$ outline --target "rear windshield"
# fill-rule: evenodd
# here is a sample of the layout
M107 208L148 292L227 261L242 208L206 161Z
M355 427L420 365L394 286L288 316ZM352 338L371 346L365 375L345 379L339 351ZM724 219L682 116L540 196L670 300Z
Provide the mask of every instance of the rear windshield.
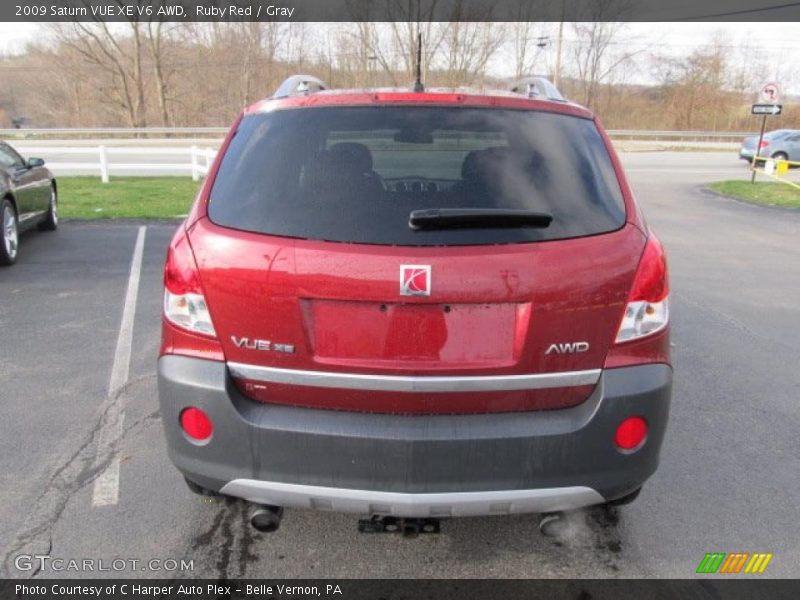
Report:
M367 107L294 108L244 117L221 163L211 194L209 216L214 223L233 228L281 236L342 242L417 246L519 243L593 235L621 228L625 220L624 204L610 157L592 120L545 112L451 107ZM415 230L408 225L412 210L433 209L521 209L548 213L554 218L548 227L461 228Z

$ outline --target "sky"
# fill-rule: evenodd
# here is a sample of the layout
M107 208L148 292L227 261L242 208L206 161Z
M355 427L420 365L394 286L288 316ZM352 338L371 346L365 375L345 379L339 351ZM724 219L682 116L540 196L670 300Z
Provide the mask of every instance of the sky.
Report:
M631 47L638 47L674 56L688 55L695 48L711 41L713 35L722 35L726 44L733 48L746 44L761 49L768 58L771 68L764 75L765 80L773 78L800 57L800 23L707 23L627 23L619 43ZM15 54L23 51L26 43L40 39L47 34L46 23L0 23L0 54ZM510 62L499 57L492 65L491 72L497 76L507 76L504 70ZM794 94L800 94L800 78L795 76L792 81L787 81L784 92ZM651 83L649 73L640 73L635 76L642 83ZM557 24L545 24L546 28L555 36ZM567 26L565 36L568 41L570 33ZM754 82L755 87L761 82Z

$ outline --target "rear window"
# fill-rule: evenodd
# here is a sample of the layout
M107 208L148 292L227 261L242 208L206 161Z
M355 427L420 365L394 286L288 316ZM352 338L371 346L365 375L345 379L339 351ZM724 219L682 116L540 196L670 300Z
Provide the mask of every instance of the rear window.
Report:
M519 243L593 235L621 228L625 220L624 205L616 175L601 137L591 120L546 112L430 106L380 107L297 108L245 116L223 159L211 193L208 217L218 225L273 235L342 242L419 246ZM415 230L409 226L410 211L439 208L523 209L549 213L554 218L547 228L486 228Z

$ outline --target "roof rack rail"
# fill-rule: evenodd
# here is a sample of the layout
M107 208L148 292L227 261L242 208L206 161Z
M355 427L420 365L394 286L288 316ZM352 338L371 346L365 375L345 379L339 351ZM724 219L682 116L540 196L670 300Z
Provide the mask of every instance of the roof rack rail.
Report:
M305 95L316 92L326 90L328 87L324 82L314 76L297 74L286 78L274 93L272 98L281 98L299 95Z
M566 102L567 100L550 80L542 76L533 76L523 78L517 81L512 88L511 91L516 93L525 94L530 98L543 97L550 100L561 102Z

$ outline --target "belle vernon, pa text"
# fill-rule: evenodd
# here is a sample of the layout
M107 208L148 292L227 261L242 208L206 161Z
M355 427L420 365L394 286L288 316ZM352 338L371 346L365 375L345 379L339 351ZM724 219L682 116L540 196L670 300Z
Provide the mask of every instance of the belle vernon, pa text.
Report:
M174 595L191 597L197 595L229 595L234 591L250 596L302 596L343 595L340 586L335 584L326 584L323 589L318 586L313 586L250 584L238 587L216 583L205 585L180 585L160 586L141 584L122 583L102 586L53 584L54 585L38 585L16 584L15 589L16 595L45 595L49 593L60 596L98 596L116 594L142 596L170 596Z

